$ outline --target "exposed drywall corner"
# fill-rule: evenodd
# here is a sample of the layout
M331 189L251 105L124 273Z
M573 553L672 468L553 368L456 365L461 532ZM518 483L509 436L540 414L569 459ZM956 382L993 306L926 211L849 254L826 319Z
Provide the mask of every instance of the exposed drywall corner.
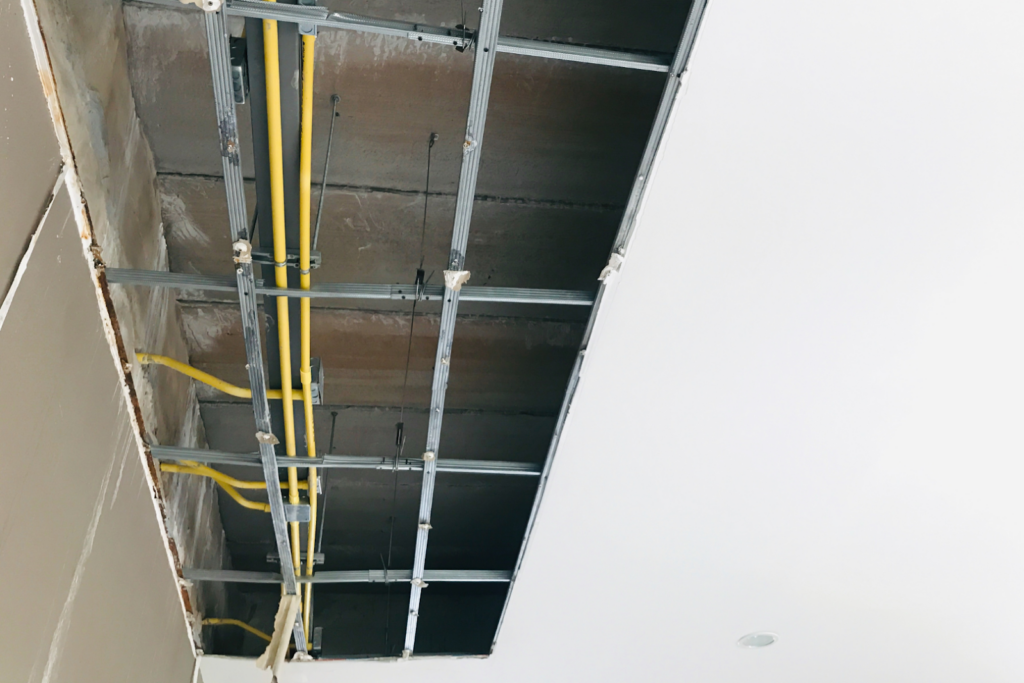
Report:
M167 258L153 156L138 119L128 76L127 46L121 0L97 0L85 3L72 0L25 1L34 5L59 104L58 126L63 123L91 227L91 248L94 268L107 266L167 270ZM109 287L98 274L101 295L110 310L118 355L128 371L129 394L135 399L138 427L148 442L198 447L206 444L196 398L190 380L170 373L143 371L132 352L140 349L181 358L188 358L177 303L169 291ZM226 567L227 557L214 484L198 477L160 478L155 489L174 567L186 592L181 597L192 622L196 642L200 647L198 621L204 613L221 614L226 606L226 590L219 585L190 586L180 578L180 566ZM155 475L154 465L144 453L148 470Z

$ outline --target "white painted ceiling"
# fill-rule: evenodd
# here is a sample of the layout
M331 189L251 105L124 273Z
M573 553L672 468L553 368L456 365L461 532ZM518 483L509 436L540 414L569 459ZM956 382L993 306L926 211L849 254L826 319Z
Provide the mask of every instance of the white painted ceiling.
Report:
M676 681L788 683L1021 681L1024 673L1024 302L1024 5L1016 2L855 2L715 0L710 8L633 246L599 323L540 516L495 654L488 659L318 663L286 667L280 682ZM250 661L206 658L202 668L205 683L263 681ZM778 633L777 644L763 650L741 650L734 641L759 629Z

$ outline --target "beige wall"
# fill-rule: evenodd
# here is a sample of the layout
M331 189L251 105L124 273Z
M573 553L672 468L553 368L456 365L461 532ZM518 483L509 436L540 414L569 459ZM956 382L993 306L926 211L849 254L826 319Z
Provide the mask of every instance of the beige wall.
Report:
M0 0L0 205L3 209L3 222L0 228L0 301L6 295L18 265L27 248L30 236L41 217L54 186L61 160L60 152L40 84L19 3L14 0Z
M125 398L67 188L60 181L60 153L19 1L0 0L0 202L5 216L0 225L0 339L0 456L0 616L0 680L38 682L144 681L186 683L192 679L193 657L178 589L163 541Z
M58 104L87 210L93 259L102 266L166 270L167 257L152 155L138 119L127 69L127 48L121 0L21 0L36 17L47 68L53 80L50 102ZM202 448L206 444L194 390L189 379L175 373L144 372L135 359L135 351L158 353L188 361L175 294L169 290L114 286L103 289L119 342L120 361L132 367L129 383L139 427L148 443ZM171 551L179 565L220 569L227 561L214 483L200 478L164 476L160 483L162 500L160 522L173 544ZM224 616L227 595L222 584L204 583L190 586L184 601L197 622L203 615ZM0 0L0 4L18 9L19 2Z
M116 368L108 346L66 189L62 187L49 209L0 332L0 386L10 389L0 392L0 431L4 436L0 464L0 615L0 664L4 681L141 681L185 683L190 680L193 660L175 582L162 542Z

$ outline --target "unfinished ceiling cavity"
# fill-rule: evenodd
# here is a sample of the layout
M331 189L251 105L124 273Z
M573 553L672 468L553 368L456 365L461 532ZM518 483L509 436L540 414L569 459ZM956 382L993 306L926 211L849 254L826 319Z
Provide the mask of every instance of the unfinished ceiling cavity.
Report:
M109 282L176 290L189 357L139 356L148 376L193 376L208 450L151 444L166 481L206 476L219 483L217 517L197 523L223 530L227 551L221 565L184 567L185 579L225 586L223 613L203 614L202 646L207 653L256 656L265 648L283 593L298 595L293 647L325 658L489 653L493 647L568 405L603 275L613 272L627 243L645 179L690 50L700 12L685 2L546 2L539 0L331 0L320 6L229 0L212 12L170 1L125 3L130 77L136 108L155 158L170 272L107 269Z

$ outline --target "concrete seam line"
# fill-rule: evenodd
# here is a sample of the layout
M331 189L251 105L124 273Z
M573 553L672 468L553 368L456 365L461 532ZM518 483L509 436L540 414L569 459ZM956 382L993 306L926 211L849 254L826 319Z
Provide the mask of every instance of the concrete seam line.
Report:
M193 657L198 655L192 623L197 617L192 614L191 600L183 579L180 559L168 531L165 504L159 487L158 472L155 464L148 452L143 434L143 420L134 384L130 374L131 364L121 338L113 303L108 290L98 244L95 242L89 210L79 177L76 163L56 85L55 77L35 0L21 0L26 27L47 105L61 152L63 164L63 176L71 202L85 258L92 278L100 316L107 341L120 380L121 392L127 407L139 457L144 471L168 563L175 583Z
M64 180L63 164L57 174L57 180L47 200L43 213L31 235L28 245L19 263L9 288L0 305L0 329L1 331L16 293L27 269L28 263L33 253L43 226L47 220L55 198Z

